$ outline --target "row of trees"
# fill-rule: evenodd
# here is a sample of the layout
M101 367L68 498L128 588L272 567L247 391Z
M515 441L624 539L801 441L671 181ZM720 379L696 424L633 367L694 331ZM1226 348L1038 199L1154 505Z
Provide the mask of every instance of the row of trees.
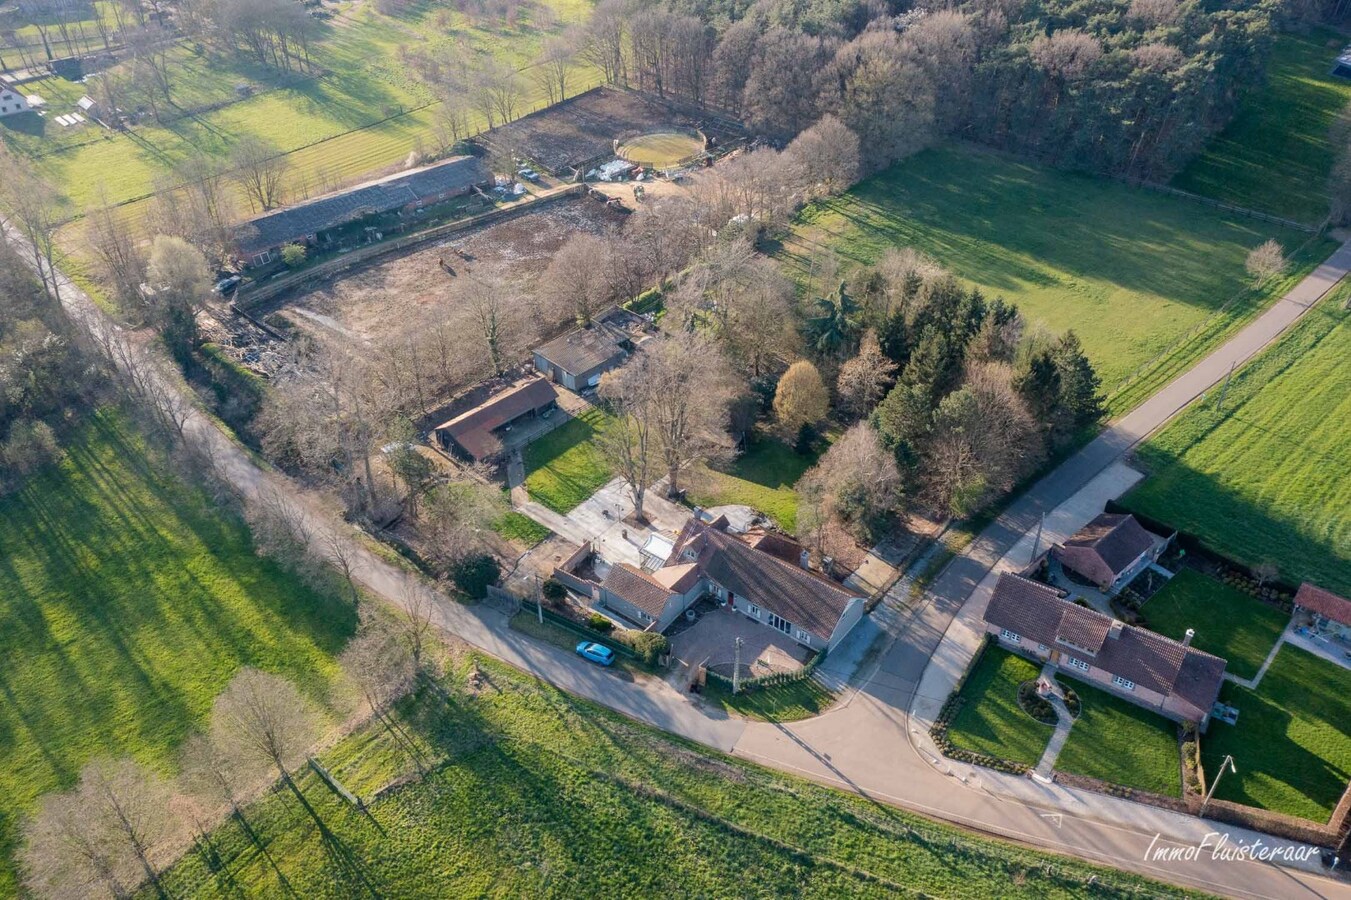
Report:
M765 133L789 139L827 112L835 115L860 136L869 168L882 167L946 135L956 134L1072 168L1158 178L1180 167L1231 116L1238 94L1261 79L1277 6L1268 0L1217 9L1173 0L1143 0L1092 11L1060 0L1045 0L1017 7L991 0L969 0L941 10L903 10L882 2L792 5L765 0L746 7L690 9L685 2L658 9L632 0L603 0L585 29L580 52L614 83L629 84L726 109Z
M38 896L53 898L126 897L147 882L161 896L167 896L160 877L166 865L191 846L210 853L210 832L227 817L252 836L245 803L278 781L324 832L328 828L297 784L297 773L324 734L327 717L288 677L244 667L215 700L204 729L189 736L179 749L177 778L171 780L131 758L98 758L85 765L71 790L45 796L24 825L24 845L20 855L26 886ZM426 753L390 716L390 708L414 686L420 673L431 664L432 602L429 595L413 592L397 617L363 615L358 631L338 658L350 696L387 728L414 767L425 772Z

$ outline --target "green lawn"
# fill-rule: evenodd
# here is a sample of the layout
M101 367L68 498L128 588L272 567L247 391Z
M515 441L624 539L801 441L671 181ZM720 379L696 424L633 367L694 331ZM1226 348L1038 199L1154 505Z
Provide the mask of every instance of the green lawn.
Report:
M112 203L130 202L151 193L154 174L197 153L223 158L243 134L268 138L289 154L294 194L316 193L327 183L352 179L402 163L411 150L432 148L437 94L399 60L404 48L445 56L490 56L524 69L546 41L585 17L592 5L586 0L550 0L520 10L513 23L470 18L447 7L421 2L388 16L366 3L320 25L310 52L319 75L282 75L240 54L197 53L192 42L184 41L171 52L171 94L178 108L164 125L147 123L126 134L108 132L91 125L66 130L54 124L54 115L72 110L83 89L57 79L45 79L24 87L47 98L52 115L32 122L0 121L0 138L13 149L39 159L40 169L68 195L77 211L96 201L101 185ZM572 74L572 94L600 83L596 71L582 61ZM544 104L543 92L526 73L523 77L522 113ZM234 92L238 84L250 85L253 94L244 98ZM473 129L484 125L474 112ZM248 211L241 195L241 213Z
M705 699L717 708L753 719L778 722L790 722L813 717L825 712L834 701L835 695L813 678L809 677L789 684L767 687L734 695L719 682L709 680L705 688Z
M949 725L948 736L955 746L991 756L1033 765L1038 762L1054 730L1053 726L1038 721L1022 710L1016 697L1020 683L1039 677L1040 666L1003 648L992 645L987 647L976 667L969 674L961 692L964 702Z
M531 498L559 514L565 514L588 498L613 477L610 467L594 441L609 416L597 407L590 407L563 425L535 440L526 447L523 454L526 476L525 486Z
M1338 113L1351 99L1351 81L1330 76L1331 63L1346 43L1346 37L1331 29L1313 28L1306 34L1281 34L1274 41L1265 84L1246 97L1229 126L1171 183L1179 188L1299 221L1317 225L1328 215L1326 184L1337 154L1328 131Z
M815 462L816 456L801 456L793 448L776 438L762 436L726 467L702 467L690 475L689 500L699 506L742 505L753 507L766 515L788 533L795 533L798 498L793 486Z
M13 858L19 818L41 794L71 786L85 762L98 755L129 755L162 768L239 667L248 664L294 677L321 703L336 668L332 658L355 628L355 614L341 599L317 596L275 565L254 554L245 526L170 479L117 414L101 413L69 443L66 459L0 502L0 759L0 897L15 892Z
M1351 290L1345 285L1320 304L1274 346L1233 377L1222 412L1214 411L1215 394L1193 405L1142 446L1136 457L1151 474L1122 500L1129 508L1195 535L1222 554L1249 565L1273 562L1289 582L1312 581L1341 594L1351 593L1351 477L1351 365L1351 314L1341 307Z
M492 525L493 530L504 539L518 542L528 547L533 547L550 537L552 533L549 529L517 511L510 511L505 514Z
M1132 187L1110 180L1060 172L966 145L931 149L859 184L843 196L805 209L780 253L798 277L806 282L812 260L828 247L847 265L873 263L890 247L916 247L985 292L1016 303L1031 323L1059 332L1073 328L1079 335L1108 392L1247 287L1244 262L1248 250L1273 237L1290 251L1306 241L1309 235L1222 213L1197 202ZM1253 314L1266 299L1247 296L1205 330L1206 339L1188 343L1183 355L1194 360L1230 321ZM1321 262L1335 245L1320 241L1312 254Z
M1234 588L1192 570L1183 569L1141 608L1150 629L1180 641L1188 628L1195 628L1194 647L1228 660L1227 671L1245 679L1253 678L1290 620L1289 615Z
M429 774L375 797L375 792L410 770L389 729L365 727L322 756L337 779L368 801L369 817L347 808L309 772L298 783L329 830L327 840L288 792L275 793L245 810L259 843L255 844L231 821L211 835L215 869L195 850L168 874L169 896L428 897L891 897L914 894L950 898L985 898L996 884L1000 897L1057 900L1080 897L1182 896L1184 892L1137 876L976 836L878 803L711 753L648 729L502 665L481 659L456 665L446 681L448 701L427 694L402 706L400 729L430 760Z
M1214 720L1201 740L1203 764L1208 778L1214 778L1225 754L1233 754L1238 774L1224 774L1215 797L1324 822L1328 819L1351 778L1351 671L1286 644L1254 692L1226 682L1220 698L1240 710L1235 727Z
M1082 709L1058 758L1055 769L1172 797L1181 797L1180 754L1175 723L1095 687L1068 677L1061 677L1061 683L1072 687L1081 699Z

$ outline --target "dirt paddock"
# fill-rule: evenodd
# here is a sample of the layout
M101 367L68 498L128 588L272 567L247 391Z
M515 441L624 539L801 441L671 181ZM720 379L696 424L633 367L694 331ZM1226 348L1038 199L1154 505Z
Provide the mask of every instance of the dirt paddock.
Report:
M362 341L378 341L383 335L402 326L421 311L432 311L437 304L447 301L456 279L472 275L490 281L503 280L526 292L532 290L554 254L570 235L581 232L599 234L622 224L625 214L587 197L558 200L515 218L465 231L404 253L383 256L362 267L320 282L305 292L290 295L273 309L283 311L295 324L306 329Z

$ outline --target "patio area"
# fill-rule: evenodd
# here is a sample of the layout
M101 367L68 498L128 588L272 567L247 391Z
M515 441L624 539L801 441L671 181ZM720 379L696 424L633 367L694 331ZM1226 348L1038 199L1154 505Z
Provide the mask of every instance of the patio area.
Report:
M741 650L742 676L749 677L795 671L803 666L813 652L775 629L722 606L717 606L701 615L697 621L671 637L672 655L691 670L703 665L719 674L731 677L735 659L735 640L738 636L744 641Z
M1284 635L1284 641L1350 670L1351 668L1351 644L1340 629L1318 626L1307 612L1297 612Z

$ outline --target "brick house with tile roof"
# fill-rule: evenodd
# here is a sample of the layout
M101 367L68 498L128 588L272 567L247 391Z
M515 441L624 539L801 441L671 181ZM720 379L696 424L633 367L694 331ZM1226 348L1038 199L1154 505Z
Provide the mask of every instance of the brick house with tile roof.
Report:
M1299 588L1294 598L1294 604L1296 608L1310 614L1317 628L1346 640L1351 640L1351 601L1306 581Z
M648 630L664 631L696 599L707 594L742 614L786 634L800 644L818 652L834 648L862 618L866 599L833 581L784 559L784 538L771 544L778 554L752 545L762 543L763 535L749 535L747 540L726 531L726 520L707 523L692 519L684 526L665 565L649 573L627 563L613 566L599 587L596 606L614 612Z
M1068 570L1088 580L1109 594L1114 594L1128 583L1161 554L1168 541L1149 532L1130 514L1103 513L1096 517L1062 544L1051 548L1051 557Z
M1063 669L1066 674L1092 684L1176 721L1195 723L1203 731L1220 690L1227 662L1190 646L1190 634L1182 643L1066 601L1062 593L1050 586L1008 573L1001 575L985 612L986 629L1005 647Z

